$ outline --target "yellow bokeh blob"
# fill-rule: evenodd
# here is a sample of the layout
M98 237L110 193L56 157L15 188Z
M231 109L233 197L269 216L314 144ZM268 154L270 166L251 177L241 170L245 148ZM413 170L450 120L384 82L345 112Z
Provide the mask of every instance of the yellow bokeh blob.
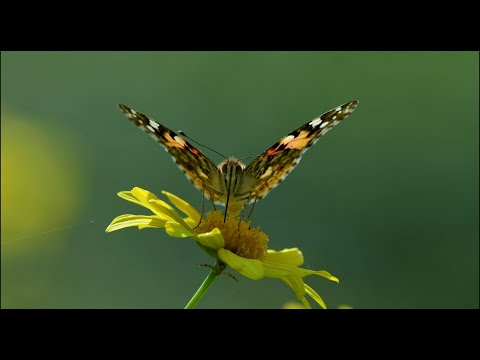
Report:
M288 301L283 304L282 309L306 309L304 305L301 303L297 301Z
M41 251L51 247L52 243L59 244L57 240L66 234L60 230L75 222L74 218L80 207L82 176L81 164L78 160L78 153L71 144L71 137L58 131L39 120L23 118L2 114L1 129L1 221L2 251L12 254Z

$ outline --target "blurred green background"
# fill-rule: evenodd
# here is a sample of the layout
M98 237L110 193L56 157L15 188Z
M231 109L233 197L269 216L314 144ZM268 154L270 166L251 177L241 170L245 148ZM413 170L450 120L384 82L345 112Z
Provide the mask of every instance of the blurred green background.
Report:
M358 308L479 308L478 166L479 82L479 54L475 52L1 52L1 308L183 308L209 271L197 265L212 262L190 239L172 239L159 229L128 229L108 234L103 231L114 217L127 213L140 214L149 212L117 197L116 192L139 186L158 194L164 188L200 208L202 198L161 147L131 124L116 106L121 102L176 130L182 129L194 139L228 156L244 157L257 155L296 127L349 100L361 100L355 112L309 150L289 177L254 208L253 225L259 225L270 237L270 248L298 247L304 252L306 268L327 270L341 279L339 285L314 276L305 279L333 309L343 304ZM199 304L198 308L280 308L295 295L283 282L271 279L253 281L238 275L239 284L226 277L219 278ZM203 150L216 163L223 159L208 150Z

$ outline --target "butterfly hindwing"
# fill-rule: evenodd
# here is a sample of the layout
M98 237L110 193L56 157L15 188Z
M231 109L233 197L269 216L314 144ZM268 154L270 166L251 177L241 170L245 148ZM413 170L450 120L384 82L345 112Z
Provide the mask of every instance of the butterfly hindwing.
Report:
M354 100L344 104L333 109L317 117L293 131L265 151L252 161L245 169L245 174L250 177L254 188L252 191L252 197L259 199L265 196L268 192L279 184L298 164L303 153L310 147L317 142L319 138L329 131L333 127L345 118L356 108L358 101Z

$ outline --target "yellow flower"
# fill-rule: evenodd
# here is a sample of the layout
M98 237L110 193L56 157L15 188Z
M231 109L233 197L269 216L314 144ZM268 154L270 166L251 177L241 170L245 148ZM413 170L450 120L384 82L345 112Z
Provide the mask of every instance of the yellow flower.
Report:
M302 252L297 248L291 248L278 251L267 249L268 236L257 228L250 228L250 222L241 221L229 215L224 223L224 215L219 211L210 211L196 228L201 218L200 213L185 201L170 193L161 191L173 205L186 216L183 216L167 203L159 199L149 191L136 187L129 191L118 192L118 196L128 201L147 208L156 215L123 215L116 217L107 228L106 233L128 227L136 226L140 229L149 228L164 228L168 235L175 237L191 237L198 243L200 247L222 264L230 267L239 273L253 280L259 280L267 277L281 279L295 292L296 296L306 308L310 308L306 295L316 301L322 308L326 308L324 301L311 287L304 283L303 278L310 275L317 275L338 283L338 279L326 271L322 270L317 271L300 268L304 261Z

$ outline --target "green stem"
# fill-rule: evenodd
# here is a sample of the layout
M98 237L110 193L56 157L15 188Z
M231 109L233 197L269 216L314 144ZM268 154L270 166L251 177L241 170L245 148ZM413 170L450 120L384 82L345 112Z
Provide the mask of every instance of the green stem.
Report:
M221 274L221 273L225 268L225 264L218 262L212 267L211 271L190 300L187 304L184 309L194 309L197 304L202 297L206 292L217 276Z

